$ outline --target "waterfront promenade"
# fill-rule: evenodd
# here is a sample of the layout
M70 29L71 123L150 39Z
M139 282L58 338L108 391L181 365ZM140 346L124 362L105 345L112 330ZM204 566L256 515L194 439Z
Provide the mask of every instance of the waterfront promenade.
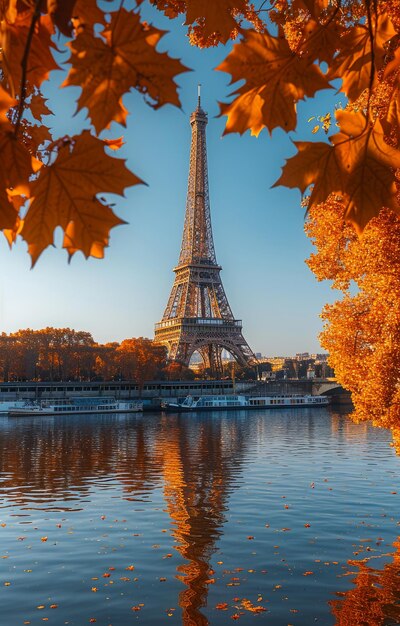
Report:
M240 393L259 395L304 394L318 395L323 394L329 395L334 403L349 403L349 395L333 379L289 379L278 381L259 382L255 381L238 381L234 382L230 379L220 380L174 381L149 381L144 383L141 388L135 381L95 381L41 382L33 381L0 383L0 401L23 399L49 399L58 397L97 396L111 396L121 399L140 398L156 405L159 399L173 399L183 398L189 395L210 395Z

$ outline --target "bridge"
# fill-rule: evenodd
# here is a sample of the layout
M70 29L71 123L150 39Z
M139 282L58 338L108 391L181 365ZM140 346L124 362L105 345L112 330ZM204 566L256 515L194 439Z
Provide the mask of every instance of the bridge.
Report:
M334 403L347 403L351 402L350 393L346 390L333 378L296 379L289 379L255 382L246 390L258 394L263 395L280 394L284 395L289 394L300 394L323 395L331 397Z

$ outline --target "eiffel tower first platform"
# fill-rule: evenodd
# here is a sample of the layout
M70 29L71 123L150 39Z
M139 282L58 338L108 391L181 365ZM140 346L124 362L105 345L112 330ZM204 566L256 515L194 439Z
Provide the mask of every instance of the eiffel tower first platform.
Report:
M198 104L190 119L192 132L189 176L185 218L181 249L178 265L174 268L175 279L162 320L155 325L155 342L166 346L168 350L168 359L188 366L192 355L196 351L201 355L205 367L210 368L215 375L222 371L221 354L223 349L229 351L240 365L249 365L257 362L255 356L242 335L242 322L234 318L223 287L220 275L221 267L216 260L211 223L207 168L206 135L207 115L201 107L199 88Z

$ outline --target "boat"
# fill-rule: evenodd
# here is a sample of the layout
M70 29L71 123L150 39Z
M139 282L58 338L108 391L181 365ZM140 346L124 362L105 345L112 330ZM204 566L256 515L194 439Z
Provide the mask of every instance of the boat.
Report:
M168 401L161 404L164 411L182 412L191 411L214 410L267 409L287 408L318 407L329 405L329 397L325 396L299 395L250 396L240 395L228 395L192 396L188 395L182 402L173 403Z
M15 401L1 401L0 404L0 415L7 415L11 409L17 408L21 408L25 405L25 401L17 400L13 400Z
M35 415L45 416L52 415L68 415L85 414L108 413L124 413L139 412L143 410L143 403L138 401L130 400L117 400L112 397L101 397L97 398L89 397L78 397L76 398L67 398L36 401L27 401L22 407L10 407L8 413L11 417Z

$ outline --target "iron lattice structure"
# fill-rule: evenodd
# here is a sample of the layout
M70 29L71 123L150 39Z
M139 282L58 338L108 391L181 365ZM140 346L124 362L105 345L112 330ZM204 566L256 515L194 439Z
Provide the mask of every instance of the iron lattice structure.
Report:
M224 290L220 276L221 266L217 264L213 240L209 196L207 164L206 137L207 114L202 110L199 95L197 107L190 117L192 132L189 175L185 218L181 249L178 265L174 268L175 279L162 320L155 327L155 341L168 347L168 359L188 366L192 355L196 351L201 355L204 365L216 373L222 371L221 353L223 349L228 350L242 366L256 362L256 358L242 335L242 324L240 320L235 320Z

